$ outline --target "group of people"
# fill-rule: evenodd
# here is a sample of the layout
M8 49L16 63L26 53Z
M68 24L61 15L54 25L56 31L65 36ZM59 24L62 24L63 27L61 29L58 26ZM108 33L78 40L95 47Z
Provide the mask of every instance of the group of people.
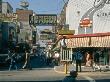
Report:
M75 59L76 63L76 71L74 71L72 72L71 70L70 72L70 76L66 76L63 80L62 82L76 82L76 78L78 74L78 71L82 72L80 71L82 71L81 66L82 62L85 62L85 66L90 67L91 67L93 68L93 64L99 64L100 62L100 58L103 58L104 62L104 65L108 65L108 59L109 57L107 48L105 48L101 50L100 49L92 52L86 51L87 52L82 52L78 49L79 50L75 50L77 51L73 53L73 58ZM74 74L72 76L71 72ZM79 71L78 69L79 67Z
M18 69L17 60L17 58L15 57L17 57L15 53L15 50L14 50L11 52L9 51L10 56L8 58L10 59L9 64L10 62L9 71L13 68L12 67L16 68L16 71Z
M60 55L58 51L55 51L53 54L49 52L46 53L47 65L53 65L51 64L58 65L60 64Z
M17 71L18 69L19 64L18 66L19 56L20 56L18 52L17 53L18 49L18 45L17 48L15 45L15 48L11 49L9 49L9 51L7 60L10 60L8 61L9 65L9 71L13 68L15 68ZM25 55L24 60L24 66L23 64L22 69L32 69L30 63L30 52L31 48L28 43L25 43L24 48L24 57ZM21 50L22 50L22 49L21 48ZM23 56L22 55L22 57L23 57Z
M84 56L83 53L79 50L77 50L77 51L73 53L73 57L76 62L76 71L78 71L78 66L79 68L80 73L82 71L81 66L82 63L84 59L85 59L85 66L92 66L93 64L93 59L92 54L89 53L91 52L86 52ZM85 57L85 58L84 58L84 57Z

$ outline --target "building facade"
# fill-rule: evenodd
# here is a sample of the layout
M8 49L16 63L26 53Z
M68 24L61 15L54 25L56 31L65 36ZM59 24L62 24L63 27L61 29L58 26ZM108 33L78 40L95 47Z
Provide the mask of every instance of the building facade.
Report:
M39 41L40 47L48 48L47 47L49 46L47 45L52 45L53 44L53 40L55 36L55 35L52 31L52 29L42 29L39 34Z
M30 25L29 24L29 15L32 15L33 13L33 11L31 10L25 10L19 9L17 10L16 11L16 12L18 16L18 20L20 23L20 29L19 42L21 40L25 41L28 40L32 40L32 30Z
M13 13L13 9L11 5L7 2L2 2L2 11L1 9L2 13L6 14L7 13Z
M1 0L0 4L1 2L0 6L1 4L0 8L1 6L0 20L0 43L1 41L0 46L0 51L1 53L0 54L7 54L8 52L8 50L10 46L8 46L9 44L9 42L13 42L16 43L18 39L17 34L18 34L17 31L17 26L18 28L17 23L17 16L14 12L13 14L13 9L11 5L7 2L2 2L2 0Z
M2 0L0 0L0 14L2 11Z
M100 55L98 63L101 65L110 65L110 53L109 55L110 49L110 44L109 46L110 40L110 36L109 38L110 31L109 27L110 19L110 0L68 0L68 1L65 6L63 10L62 10L64 14L63 17L65 17L66 21L65 25L69 25L69 30L75 30L75 35L69 36L62 35L66 37L66 39L65 40L67 49L70 49L70 51L75 52L75 50L76 50L80 49L84 55L84 64L85 66L86 57L85 53L88 52L93 56L93 62L94 61L95 63L95 59L94 58L98 58L96 57L95 57L96 51L101 51L101 52L103 56ZM60 46L62 38L61 36L56 42L58 48L62 47ZM63 21L65 20L61 20L59 21ZM63 19L62 16L61 19ZM107 57L104 56L108 55L107 56ZM104 54L105 53L107 54Z
M110 31L109 27L110 19L110 0L67 0L69 1L65 4L68 4L64 6L66 6L66 9L62 9L66 11L66 17L65 15L66 20L66 24L69 24L69 29L71 30L75 30L75 34L95 33L99 33L108 32ZM87 26L81 27L80 22L84 20L86 18L87 18L92 22L91 26Z

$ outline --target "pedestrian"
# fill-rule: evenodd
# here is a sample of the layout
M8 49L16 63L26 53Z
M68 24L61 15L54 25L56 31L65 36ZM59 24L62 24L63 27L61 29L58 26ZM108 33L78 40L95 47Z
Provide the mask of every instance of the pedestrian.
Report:
M30 59L30 55L28 50L25 50L25 62L22 68L22 69L26 69L31 70L32 69L31 66Z
M77 71L72 70L71 72L70 70L70 75L65 77L62 81L63 82L76 82L77 81L76 78L78 74Z
M11 61L10 62L9 71L10 71L12 67L16 68L16 71L18 69L17 64L16 54L14 50L12 53L12 56L10 57Z
M95 64L99 65L97 64L99 64L99 60L100 54L99 56L99 51L95 51L94 54L94 60Z
M55 50L54 55L55 63L56 65L60 65L60 54L56 51Z
M46 63L47 65L51 65L52 61L52 56L50 52L47 52L46 55Z
M30 56L31 46L28 40L27 39L24 45L25 57L25 62L22 68L23 69L25 69L32 70L30 60Z
M92 66L93 62L93 58L91 54L88 52L86 52L86 66Z
M109 59L108 50L105 48L103 52L104 58L104 65L106 65L107 67Z
M80 69L80 73L82 71L81 68L82 59L83 57L81 52L79 51L81 50L77 51L75 55L76 65L76 70L78 73L78 65Z

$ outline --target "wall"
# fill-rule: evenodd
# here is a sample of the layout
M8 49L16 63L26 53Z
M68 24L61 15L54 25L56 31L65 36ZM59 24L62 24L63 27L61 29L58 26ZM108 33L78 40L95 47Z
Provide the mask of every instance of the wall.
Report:
M69 24L69 29L71 30L75 30L75 34L84 34L85 32L85 29L84 28L80 28L80 24L79 26L80 20L83 20L85 18L90 18L90 19L93 23L91 27L92 28L87 28L87 32L86 33L95 33L104 32L108 32L110 31L109 26L110 21L110 17L109 13L110 14L109 9L110 11L110 4L107 4L107 1L104 5L102 2L106 0L100 0L100 1L95 3L95 7L94 5L94 1L96 0L69 0L69 1L66 8L66 24ZM107 16L104 16L103 15L104 12L104 15L106 15L105 13L108 13ZM97 16L98 13L102 15L101 16ZM103 5L100 5L101 4Z
M33 13L33 11L31 10L16 10L16 12L18 15L18 20L21 21L25 21L26 23L26 20L29 24L29 15L32 15Z
M2 11L2 0L0 0L0 14Z
M3 2L2 5L2 13L6 13L4 14L8 13L12 13L13 11L13 9L11 5L7 2Z
M21 25L20 34L18 35L19 39L18 39L20 43L21 39L24 41L28 39L28 40L32 40L32 29L29 24L29 15L32 15L33 13L33 11L31 10L22 10L18 9L20 10L16 10L16 12L18 16L18 21L22 22L21 23Z

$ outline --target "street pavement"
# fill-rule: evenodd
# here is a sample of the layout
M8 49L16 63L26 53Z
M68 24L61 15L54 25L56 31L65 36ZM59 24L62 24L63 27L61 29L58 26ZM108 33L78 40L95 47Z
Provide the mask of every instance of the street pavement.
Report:
M25 82L29 81L28 82L32 81L39 82L61 82L62 80L65 76L70 75L68 74L60 73L56 72L54 68L49 68L49 67L47 68L34 68L31 70L21 70L21 69L17 71L16 70L8 71L9 70L5 71L7 70L3 71L0 71L0 80L1 82L5 81L10 82L8 81L12 82L21 81L27 81ZM109 76L110 78L110 73L109 71L107 72L80 72L79 71L78 76L77 78L78 82L110 82Z
M28 70L18 69L17 71L15 70L8 71L7 67L6 69L0 69L0 81L3 82L3 81L7 82L11 81L9 82L23 81L28 82L32 81L39 82L61 82L64 77L68 75L69 75L69 74L65 74L64 71L64 67L63 65L52 67L54 66L47 66L45 61L46 60L41 57L33 57L31 62L32 68L32 70ZM110 71L103 72L105 71L99 72L100 71L93 72L92 68L82 67L83 72L79 72L78 75L77 79L78 81L79 82L110 82L110 78L109 80L110 75ZM68 73L69 73L69 71L74 69L75 71L75 67L74 65L70 65L69 67L68 65Z
M48 81L55 82L53 81L57 82L61 81L64 77L66 75L62 74L61 74L54 72L52 68L35 68L32 70L26 70L12 71L0 71L0 81L39 81L37 82L41 81L44 82Z
M81 66L82 70L82 72L94 72L94 69L91 67ZM56 73L58 70L58 72L63 73L64 73L65 66L63 65L59 65L61 66L55 66ZM100 66L101 70L97 67L95 71L97 72L98 70L98 72L103 71L110 71L110 67L106 68L106 66ZM67 68L68 72L72 70L76 70L76 65L74 64L71 64L67 65Z
M110 82L110 67L108 68L104 67L106 66L101 66L102 70L101 71L97 69L95 72L92 67L88 67L82 66L82 72L78 72L78 81L81 82L79 81L83 82L81 81L87 82L85 81L90 82ZM54 69L57 73L63 73L64 75L65 71L64 73L65 66L63 65L59 65L61 66L55 66ZM75 68L75 65L71 64L72 65L68 65L67 68L68 74L71 70L75 70L76 66Z

